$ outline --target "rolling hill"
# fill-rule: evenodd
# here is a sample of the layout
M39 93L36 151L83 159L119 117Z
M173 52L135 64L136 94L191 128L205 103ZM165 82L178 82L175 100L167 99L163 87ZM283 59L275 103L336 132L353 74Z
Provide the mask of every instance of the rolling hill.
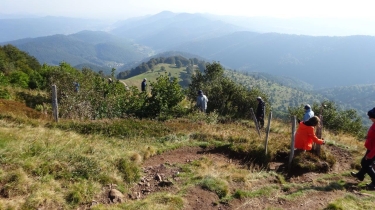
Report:
M173 65L165 63L161 63L154 66L153 70L124 80L120 80L126 83L128 87L134 86L140 89L140 85L143 79L147 78L148 85L151 82L155 82L157 77L163 74L166 74L173 78L178 78L179 82L183 80L181 78L183 74L186 74L186 67L182 67L178 68ZM161 70L163 66L164 70Z
M287 118L288 106L296 107L307 103L312 104L315 102L318 103L328 98L323 95L319 94L307 89L310 87L306 83L294 79L282 77L277 77L262 73L242 73L230 70L225 70L225 76L226 76L235 82L241 84L249 89L256 88L267 94L269 97L269 104L266 106L271 106L271 108L274 112L274 116L281 118ZM148 79L148 85L151 82L155 82L156 78L161 74L167 73L171 77L179 78L179 81L182 81L183 74L186 74L186 67L177 68L173 65L165 63L155 65L152 70L127 79L123 80L129 87L134 86L140 89L140 85L144 77ZM165 70L161 70L162 66L164 66Z
M222 21L209 19L200 14L176 13L166 11L155 15L135 20L133 19L127 20L117 24L115 29L111 30L111 33L120 36L130 38L143 45L149 46L159 52L168 50L177 45L194 40L204 40L228 34L236 31L245 30L242 28Z
M369 75L372 71L372 67L375 66L375 60L372 58L375 53L375 37L367 36L331 37L318 37L280 34L273 33L263 34L251 32L237 32L231 34L207 40L190 42L175 48L175 50L182 50L197 54L207 59L219 61L224 65L236 70L252 72L263 72L275 75L293 77L304 81L313 85L315 89L319 88L371 83L373 79L362 75Z
M293 78L272 75L260 72L239 72L235 70L226 69L224 72L226 76L235 82L243 85L247 88L258 88L269 96L269 102L268 106L272 109L275 117L282 118L287 118L288 107L296 107L301 106L302 110L303 105L308 103L309 104L320 103L326 100L332 101L342 110L355 109L362 117L364 125L369 125L366 114L369 109L375 106L374 93L375 85L365 85L349 86L316 90L313 89L311 85L300 80ZM127 79L123 80L128 86L134 86L139 88L143 78L147 78L149 82L154 82L157 77L165 72L172 77L180 78L179 81L182 81L181 76L186 73L185 67L177 68L170 64L163 63L155 66L152 71L149 71ZM166 71L160 70L163 65Z
M69 35L57 35L35 38L23 39L15 41L7 42L32 55L37 58L40 63L46 63L52 65L57 65L63 61L67 62L75 66L81 64L93 64L98 66L113 67L117 68L125 65L129 65L151 55L153 51L147 47L145 47L133 42L102 31L82 31L78 33Z
M317 89L364 84L371 84L371 77L363 75L371 75L375 61L372 57L375 53L375 37L362 35L352 36L314 36L273 33L262 33L254 32L258 27L254 20L247 25L242 24L235 25L236 21L231 21L227 18L198 14L163 12L158 14L125 20L109 26L111 34L97 31L93 32L84 31L79 33L68 35L58 35L13 41L11 43L35 57L42 63L47 63L55 65L62 61L68 62L75 66L84 63L100 66L114 67L123 70L139 64L142 60L158 53L169 51L183 52L199 56L208 61L219 61L225 68L249 72L261 72L277 76L281 76L298 79L312 85L313 89Z
M66 35L76 33L83 30L105 30L113 22L104 20L92 19L71 18L65 17L61 17L45 16L47 17L23 18L8 18L0 19L0 42L7 42L16 40L20 39L41 37L54 35L57 34L62 34Z

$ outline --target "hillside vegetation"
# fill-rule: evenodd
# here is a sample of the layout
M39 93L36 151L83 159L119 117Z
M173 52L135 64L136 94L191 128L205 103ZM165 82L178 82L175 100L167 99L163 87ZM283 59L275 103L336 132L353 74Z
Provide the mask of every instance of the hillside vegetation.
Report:
M348 108L356 110L364 119L368 119L367 112L371 107L375 106L375 85L371 84L366 85L358 85L332 88L319 90L319 92L325 95L329 100L336 101L338 105L344 109L348 109ZM367 120L363 120L366 125L369 125L369 122Z
M116 68L126 65L130 65L134 62L138 61L153 54L152 50L146 47L133 42L125 38L118 37L108 33L100 31L81 31L81 32L69 35L54 35L42 37L25 39L8 42L9 43L37 58L39 62L51 65L57 65L63 61L68 62L73 66L86 63L107 67Z
M43 114L25 107L22 103L0 100L0 107L14 107L10 109L0 109L0 149L1 153L0 194L0 205L2 209L86 209L191 209L195 208L214 209L237 209L241 207L248 209L276 208L281 209L344 209L349 206L353 209L370 209L374 204L373 200L374 192L366 189L364 183L357 184L349 173L351 167L357 167L363 151L363 143L347 135L334 135L327 131L322 134L329 143L323 147L321 160L312 154L308 154L308 162L296 158L292 171L288 174L286 169L290 144L290 126L273 119L268 142L268 153L264 156L264 134L260 139L251 120L233 123L218 123L207 116L199 115L160 122L145 119L101 120L89 121L65 120L55 123ZM117 198L110 196L116 191ZM318 200L319 207L313 205ZM157 176L163 177L157 182ZM112 185L116 186L114 191Z
M274 118L269 128L258 131L248 110L257 108L253 99L260 95L268 103L268 95L256 88L249 89L224 76L224 68L217 62L207 63L203 71L196 70L191 77L191 84L184 90L176 79L164 74L159 75L155 81L150 81L149 92L141 92L135 87L126 88L115 76L114 69L108 78L87 68L80 71L63 61L59 66L37 65L33 57L11 46L0 47L1 72L0 103L0 209L199 209L342 209L348 206L352 209L370 209L374 204L373 198L375 194L365 184L369 179L359 183L349 174L360 167L360 160L364 152L363 142L357 139L363 138L362 126L355 111L339 111L333 102L328 104L324 112L324 129L323 136L327 143L323 145L319 154L315 152L296 153L290 166L289 159L291 140L291 123ZM197 90L203 90L210 98L207 114L197 111L194 105ZM50 86L56 84L59 109L59 120L52 118ZM290 115L300 115L300 107L290 108ZM80 89L75 89L75 83L80 83ZM33 80L27 75L34 75L37 80ZM191 102L192 106L186 106L186 101Z
M134 86L140 89L140 85L143 79L146 78L150 82L155 82L157 78L161 75L166 74L171 78L177 78L179 82L185 77L184 74L187 74L186 69L186 67L182 67L178 68L174 65L169 64L165 63L161 63L153 67L153 69L145 73L137 75L121 81L123 81L129 86Z
M207 61L217 61L227 68L243 72L262 72L277 76L296 78L310 84L314 89L318 89L352 85L371 84L372 79L364 75L371 75L371 66L375 65L373 58L375 46L375 40L373 36L358 35L352 36L319 36L295 35L284 33L262 33L270 22L259 24L266 20L259 19L236 21L231 18L198 14L163 12L158 14L121 21L103 28L110 29L110 33L102 31L88 31L91 25L100 25L99 22L86 21L88 27L82 26L85 21L74 19L71 35L65 35L67 20L62 18L51 18L51 22L55 21L56 25L61 25L61 29L51 34L34 37L36 28L43 30L45 25L52 25L45 20L35 19L29 23L31 27L27 27L22 20L7 20L1 21L5 26L15 30L1 30L0 35L0 40L3 32L7 38L9 33L21 33L10 22L23 24L21 28L25 28L24 33L12 36L16 38L21 36L25 39L8 41L1 44L12 44L36 57L40 63L44 63L56 65L63 61L75 66L83 63L125 70L138 65L156 54L171 51L177 51L196 55ZM287 27L281 29L280 25L296 24L291 20L286 20L276 24L278 29L271 27L275 31L285 31ZM300 25L302 20L298 20L298 30L302 30ZM74 30L81 25L80 33ZM249 24L248 27L238 27L244 24ZM57 24L61 19L61 24Z

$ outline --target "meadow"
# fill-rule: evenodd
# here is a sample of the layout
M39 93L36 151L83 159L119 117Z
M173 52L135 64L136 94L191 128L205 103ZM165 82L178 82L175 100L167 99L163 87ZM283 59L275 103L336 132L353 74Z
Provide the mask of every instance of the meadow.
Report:
M0 209L196 209L349 209L371 209L374 204L373 199L375 192L366 190L365 183L370 180L359 183L350 176L349 172L359 167L359 161L364 151L363 142L351 136L324 131L323 135L328 143L322 149L322 155L318 157L312 153L294 160L292 169L288 172L287 165L291 136L290 123L277 120L272 120L269 137L268 154L264 154L264 129L260 138L251 120L245 120L221 123L214 116L195 113L183 118L160 121L133 118L109 120L73 120L61 119L57 124L48 114L26 107L24 103L8 100L0 100L0 161L1 165L0 178ZM111 186L116 186L116 190L121 193L121 200L110 199ZM155 179L158 174L161 180Z

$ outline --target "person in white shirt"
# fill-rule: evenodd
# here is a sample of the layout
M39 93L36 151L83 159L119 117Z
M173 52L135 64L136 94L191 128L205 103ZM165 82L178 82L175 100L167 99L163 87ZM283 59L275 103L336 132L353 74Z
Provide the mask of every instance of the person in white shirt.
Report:
M199 90L198 93L196 106L198 107L200 111L205 112L206 112L208 99L206 95L204 95L202 90Z

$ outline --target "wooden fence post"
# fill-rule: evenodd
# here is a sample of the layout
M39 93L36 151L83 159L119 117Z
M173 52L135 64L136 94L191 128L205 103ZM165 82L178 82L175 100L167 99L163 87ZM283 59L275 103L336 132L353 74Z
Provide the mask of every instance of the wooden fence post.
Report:
M58 109L57 94L57 89L56 85L52 85L52 104L53 112L53 116L55 120L55 122L58 122Z
M250 108L250 110L252 117L254 121L255 126L258 133L259 137L261 137L259 126L259 125L255 116L254 112L252 108Z
M265 155L267 155L268 141L269 134L270 128L270 124L272 117L272 112L269 113L267 128L266 134L265 145Z
M296 122L296 116L293 116L292 121L292 130L291 147L290 147L291 149L289 158L288 167L288 171L290 170L292 161L293 160L294 152L294 146L295 138Z

